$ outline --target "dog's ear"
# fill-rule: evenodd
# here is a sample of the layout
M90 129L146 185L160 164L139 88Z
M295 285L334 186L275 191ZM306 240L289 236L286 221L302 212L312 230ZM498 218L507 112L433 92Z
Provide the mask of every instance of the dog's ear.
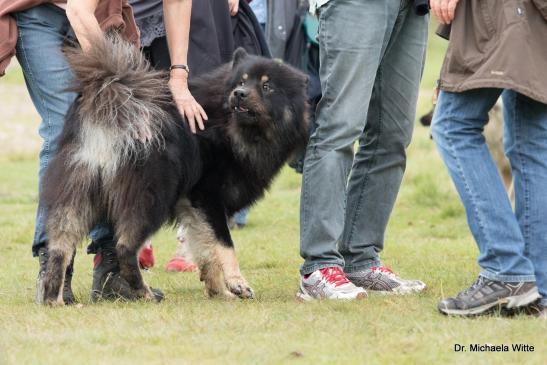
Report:
M240 47L239 47L234 51L233 56L232 67L234 67L234 68L244 59L248 56L248 55L247 51L244 48Z

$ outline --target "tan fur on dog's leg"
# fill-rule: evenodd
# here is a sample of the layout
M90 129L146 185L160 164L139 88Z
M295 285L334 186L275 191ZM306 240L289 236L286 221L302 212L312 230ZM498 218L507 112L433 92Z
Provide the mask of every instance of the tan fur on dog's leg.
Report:
M219 260L219 256L216 249L219 244L213 231L201 212L191 206L189 201L185 199L179 202L180 219L182 224L186 229L188 245L193 258L200 271L200 280L204 282L206 291L209 297L224 296L228 298L233 298L234 296L226 287L222 279L222 264Z
M226 247L219 244L216 248L217 255L221 264L222 269L224 276L224 280L227 287L230 292L242 298L249 299L254 298L254 292L243 277L241 273L235 251L232 247Z

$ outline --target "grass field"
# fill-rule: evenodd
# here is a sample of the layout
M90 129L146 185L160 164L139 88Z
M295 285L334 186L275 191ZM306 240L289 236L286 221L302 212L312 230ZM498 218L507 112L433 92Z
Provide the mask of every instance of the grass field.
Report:
M196 274L168 274L161 268L175 249L174 230L164 229L153 238L158 267L144 274L151 286L162 288L168 296L162 304L111 302L90 305L91 259L82 248L76 258L75 292L82 305L55 309L40 307L33 303L37 262L30 254L37 194L36 183L36 119L15 66L8 80L0 80L0 131L6 136L0 147L0 329L0 364L211 364L215 363L274 364L350 363L357 364L547 364L547 323L522 316L509 319L497 316L472 319L447 318L437 313L436 304L441 297L455 293L472 282L479 271L475 262L477 251L467 228L464 212L426 130L418 125L409 152L407 173L388 229L383 261L405 277L420 278L428 284L428 290L420 295L404 297L372 296L361 302L298 303L294 298L299 279L298 221L300 176L288 169L284 170L265 199L252 210L248 227L233 234L243 272L258 295L254 301L207 300ZM422 90L419 110L425 112L442 56L443 43L432 38ZM474 344L503 344L524 343L536 347L531 353L456 353L454 344ZM11 127L21 121L27 137Z

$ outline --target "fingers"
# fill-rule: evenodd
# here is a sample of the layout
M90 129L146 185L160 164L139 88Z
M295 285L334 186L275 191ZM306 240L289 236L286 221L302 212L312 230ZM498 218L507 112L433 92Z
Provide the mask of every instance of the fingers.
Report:
M196 123L200 130L205 130L204 122L208 119L204 110L191 94L186 84L177 82L173 78L168 82L179 113L184 116L193 134L196 133Z
M181 113L183 115L186 117L188 124L192 132L193 133L195 134L196 133L196 129L194 116L193 112L189 111L186 112L182 110Z
M204 125L203 120L199 112L195 106L192 107L194 108L192 111L195 120L200 130L204 130Z
M204 121L208 120L208 117L206 113L202 107L201 105L196 102L198 112L201 116Z
M451 18L449 16L449 2L448 0L444 0L442 4L441 11L443 20L445 24L449 24L451 22Z
M442 10L443 4L446 0L430 0L430 5L431 11L440 23L445 24L446 24Z
M455 10L458 3L458 0L450 0L448 4L448 23L450 23L453 21L455 14Z
M455 14L455 10L457 6L459 0L431 0L430 5L432 14L438 19L440 23L445 24L449 24L453 21Z
M205 122L208 118L203 108L195 100L189 104L185 103L181 100L177 100L177 105L180 113L185 116L187 122L193 134L197 133L196 124L200 131L205 129Z

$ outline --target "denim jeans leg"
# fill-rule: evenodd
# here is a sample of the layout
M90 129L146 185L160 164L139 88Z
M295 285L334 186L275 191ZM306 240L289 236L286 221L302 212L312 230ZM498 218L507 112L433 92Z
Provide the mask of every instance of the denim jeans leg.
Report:
M524 238L501 179L487 147L482 132L488 118L488 112L495 103L502 91L501 89L478 89L460 93L440 92L433 120L432 133L438 150L458 191L465 208L469 226L480 252L478 260L482 275L490 279L510 282L535 280L533 264L524 254L525 247Z
M64 122L65 115L76 97L75 93L67 91L72 75L68 64L61 51L65 38L70 30L70 25L63 10L53 5L40 5L25 11L14 13L18 28L17 57L22 68L31 99L42 119L38 132L43 140L39 156L39 190L41 190L43 174L49 162L55 155ZM47 243L47 238L45 230L45 218L47 213L43 204L39 200L36 218L35 232L32 251L35 256L39 248Z
M317 109L317 127L310 140L305 156L301 197L301 220L300 224L301 256L305 259L300 273L307 274L324 267L333 266L344 267L344 261L336 246L343 229L344 221L347 180L353 161L353 145L362 133L366 123L368 107L378 67L385 51L401 6L401 0L365 2L361 0L346 0L344 1L331 1L319 8L320 77L323 94Z
M348 185L344 230L338 245L345 262L345 272L352 272L380 265L378 254L383 248L386 227L399 191L406 165L406 149L410 143L413 129L420 81L422 74L428 34L428 17L416 15L409 5L401 10L385 54L379 66L368 111L366 126L359 140L359 149L354 160Z
M247 219L249 212L250 208L248 206L247 208L243 208L235 213L233 217L236 224L241 225L243 226L247 224Z
M547 306L547 163L547 105L533 100L523 95L508 89L502 93L503 98L505 127L504 141L506 153L511 163L513 173L515 194L515 212L525 243L524 253L532 261L535 271L535 277L539 292L542 296L542 304Z

